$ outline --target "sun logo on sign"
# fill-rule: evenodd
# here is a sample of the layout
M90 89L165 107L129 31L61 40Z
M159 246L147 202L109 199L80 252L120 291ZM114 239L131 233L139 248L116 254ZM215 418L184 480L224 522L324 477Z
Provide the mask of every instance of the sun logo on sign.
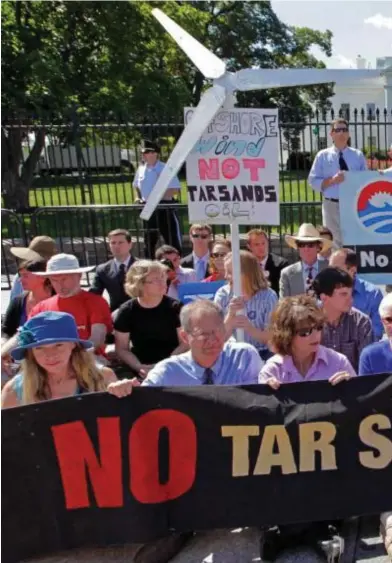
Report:
M392 182L384 180L378 180L366 185L359 193L356 208L359 220L363 227L372 233L381 235L392 234Z

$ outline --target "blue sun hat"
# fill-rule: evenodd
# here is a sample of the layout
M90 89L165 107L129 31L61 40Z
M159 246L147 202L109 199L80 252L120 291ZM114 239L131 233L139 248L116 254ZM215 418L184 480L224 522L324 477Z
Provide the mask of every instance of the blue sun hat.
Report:
M23 326L18 329L17 338L17 346L11 353L12 357L17 361L23 359L26 350L36 347L64 342L74 342L79 344L85 349L93 348L93 343L87 340L83 340L79 338L77 327L73 316L65 312L46 311L35 316L26 322Z

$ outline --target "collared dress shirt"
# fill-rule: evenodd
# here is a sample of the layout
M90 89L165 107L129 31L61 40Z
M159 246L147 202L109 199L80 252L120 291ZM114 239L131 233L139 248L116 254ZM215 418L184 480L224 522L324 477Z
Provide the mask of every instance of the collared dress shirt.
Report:
M259 372L264 364L255 348L248 344L227 341L215 364L211 366L214 384L219 385L229 385L252 384L257 383ZM149 373L141 386L195 386L204 384L205 374L205 368L196 363L190 351L183 354L172 356L158 363Z
M273 377L282 383L297 383L311 381L327 380L338 372L342 371L347 372L352 376L357 376L349 361L344 355L320 345L316 353L315 359L305 376L302 376L294 364L291 356L284 356L277 354L270 358L262 369L259 376L259 383L265 383L268 379Z
M158 160L155 165L151 167L144 163L139 166L134 176L133 186L140 190L143 200L147 201L148 198L166 164L159 160ZM171 181L167 189L174 189L181 190L181 185L177 176L175 176Z
M339 199L339 192L340 188L339 184L334 184L323 190L321 187L323 181L328 178L332 177L339 172L340 168L339 163L339 153L342 152L343 157L350 171L363 171L367 170L367 165L366 160L362 152L356 148L347 147L341 151L334 146L322 150L317 153L308 177L308 182L315 191L323 193L324 197L331 199Z
M364 280L357 276L355 276L353 291L353 306L363 313L369 316L372 323L374 335L377 340L381 340L384 330L379 313L379 307L384 295L378 287Z

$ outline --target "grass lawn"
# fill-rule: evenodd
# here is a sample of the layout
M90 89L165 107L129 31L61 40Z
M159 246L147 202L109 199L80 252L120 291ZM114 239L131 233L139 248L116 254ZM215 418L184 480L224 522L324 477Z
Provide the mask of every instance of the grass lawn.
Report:
M110 205L115 204L124 205L128 205L133 203L134 196L131 182L124 182L120 183L107 183L99 185L87 186L65 186L54 185L50 187L40 188L34 187L30 192L30 205L33 207L60 206L68 206L90 204ZM298 174L282 173L280 176L280 198L281 202L307 202L320 201L320 196L314 192L307 183L306 178L302 175ZM181 192L181 202L187 203L187 192L185 179L181 183L182 187Z
M55 186L40 188L34 187L30 192L30 206L41 208L31 216L24 216L24 226L32 235L44 233L55 238L67 237L76 238L92 238L104 235L111 230L125 225L138 239L142 234L143 224L136 209L130 205L133 201L133 193L130 181L121 183L111 183L89 186L82 190L81 186ZM302 222L321 223L321 207L312 203L320 201L320 197L308 186L304 175L283 173L280 177L280 201L290 205L280 205L281 223L279 227L271 227L271 233L277 235L296 232ZM2 237L7 238L20 238L20 228L16 222L10 219L4 214L2 224ZM181 232L188 233L189 227L187 208L178 211ZM92 210L88 204L107 205L123 205L123 208L100 208ZM186 181L182 181L181 202L187 203ZM230 228L225 226L215 226L215 233L227 233ZM61 210L51 211L52 206L63 206ZM71 209L76 205L86 205L85 208ZM240 232L246 232L250 227L242 226Z

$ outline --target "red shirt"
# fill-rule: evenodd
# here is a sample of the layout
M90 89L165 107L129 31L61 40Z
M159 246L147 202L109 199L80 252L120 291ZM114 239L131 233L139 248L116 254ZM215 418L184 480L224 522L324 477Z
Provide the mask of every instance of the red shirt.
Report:
M56 295L40 302L34 306L30 313L29 318L45 311L56 311L70 313L74 318L78 329L79 337L84 340L88 340L91 335L91 328L93 324L105 324L108 333L112 332L113 326L110 309L108 303L102 296L82 290L78 294L65 298ZM103 350L96 350L96 354L101 354Z

